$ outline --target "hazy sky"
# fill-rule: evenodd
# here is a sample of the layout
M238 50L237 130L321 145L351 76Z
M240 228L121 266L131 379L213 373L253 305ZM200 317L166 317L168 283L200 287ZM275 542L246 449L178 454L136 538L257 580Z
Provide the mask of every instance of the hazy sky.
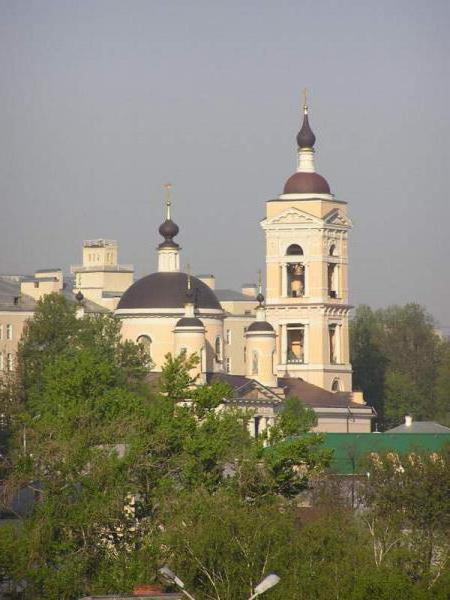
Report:
M134 264L139 275L155 271L158 229L163 213L161 184L168 180L174 183L174 218L179 225L183 265L190 262L194 272L214 272L220 287L238 287L264 265L264 246L259 221L264 217L265 201L278 195L295 167L295 136L298 129L301 89L311 88L310 120L317 137L316 164L338 198L347 200L354 227L351 237L350 282L352 304L367 303L376 306L413 301L424 303L442 325L450 326L449 210L450 130L450 4L448 0L263 1L79 0L0 0L0 272L27 273L48 266L68 267L80 262L82 239L105 237L119 240L121 262Z

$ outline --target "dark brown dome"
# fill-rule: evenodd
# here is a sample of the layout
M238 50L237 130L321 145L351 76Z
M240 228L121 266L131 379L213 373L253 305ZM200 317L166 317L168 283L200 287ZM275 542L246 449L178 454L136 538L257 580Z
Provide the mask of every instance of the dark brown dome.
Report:
M196 327L204 327L204 326L201 320L196 317L182 317L176 324L176 328L183 327L189 327L187 328Z
M292 194L311 193L330 194L330 188L325 178L317 173L311 172L297 172L288 179L284 187L284 194Z
M172 219L167 219L160 225L159 230L159 232L163 237L171 239L177 235L179 231L179 228L176 223L171 220Z
M183 309L187 301L188 275L180 272L158 272L146 276L136 282L123 294L118 305L118 310L125 309L167 309L179 308ZM221 306L213 291L204 282L191 275L190 282L193 297L189 299L200 309L213 309L220 310Z
M311 148L315 145L316 138L313 132L310 127L307 113L305 114L302 126L296 138L297 142L299 148Z
M248 327L247 332L273 332L274 330L271 324L265 321L255 321Z

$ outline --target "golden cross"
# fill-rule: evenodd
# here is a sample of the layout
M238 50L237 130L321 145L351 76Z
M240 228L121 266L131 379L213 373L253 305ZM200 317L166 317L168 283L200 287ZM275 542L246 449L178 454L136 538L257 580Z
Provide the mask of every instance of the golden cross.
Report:
M172 203L171 196L172 185L171 183L167 183L163 185L163 186L166 192L166 218L169 220L171 218L170 209Z
M187 282L187 286L188 290L191 290L191 267L189 263L187 265L187 277L188 275Z
M307 102L308 96L308 89L306 88L304 88L303 93L304 100L303 107L304 114L307 114L308 112L308 106Z

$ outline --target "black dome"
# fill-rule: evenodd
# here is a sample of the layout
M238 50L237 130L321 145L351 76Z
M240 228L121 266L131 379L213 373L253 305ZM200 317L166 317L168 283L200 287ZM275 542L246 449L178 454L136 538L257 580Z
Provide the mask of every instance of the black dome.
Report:
M247 332L260 332L262 331L273 332L274 330L271 324L265 321L255 321L248 327Z
M188 284L188 275L180 272L158 272L146 276L136 282L123 294L118 305L117 309L150 309L183 308L188 300L187 296ZM222 309L220 303L212 290L204 282L190 275L191 286L193 294L193 301L199 309Z
M166 219L160 226L159 228L159 232L163 237L171 239L177 235L179 231L179 227L178 226L175 222L170 219Z
M204 327L204 326L201 320L195 317L183 317L176 323L176 327Z

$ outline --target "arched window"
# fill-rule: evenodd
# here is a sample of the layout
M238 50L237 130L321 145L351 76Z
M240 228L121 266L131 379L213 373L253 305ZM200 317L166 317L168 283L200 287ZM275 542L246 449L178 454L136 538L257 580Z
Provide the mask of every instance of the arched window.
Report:
M331 298L338 298L338 266L334 263L328 263L327 269L328 291L328 296Z
M330 246L329 253L330 256L335 256L337 255L336 246L337 245L333 244Z
M341 388L340 387L340 382L338 378L337 378L333 380L331 390L333 392L339 392Z
M258 353L255 349L252 354L252 374L254 375L258 374L258 367L259 369L258 360Z
M290 256L291 255L303 255L303 251L302 247L297 244L292 244L287 248L286 253L286 255Z
M289 263L286 265L287 275L287 295L290 297L303 297L305 293L305 266L301 263Z
M151 347L152 341L150 337L146 335L142 335L137 338L136 342L141 345L142 345L144 349L150 360L151 360Z
M215 340L215 351L216 361L220 362L222 359L222 341L220 336L217 336Z
M305 326L300 323L296 324L287 324L286 331L287 346L286 350L287 362L290 364L303 364L305 361Z

